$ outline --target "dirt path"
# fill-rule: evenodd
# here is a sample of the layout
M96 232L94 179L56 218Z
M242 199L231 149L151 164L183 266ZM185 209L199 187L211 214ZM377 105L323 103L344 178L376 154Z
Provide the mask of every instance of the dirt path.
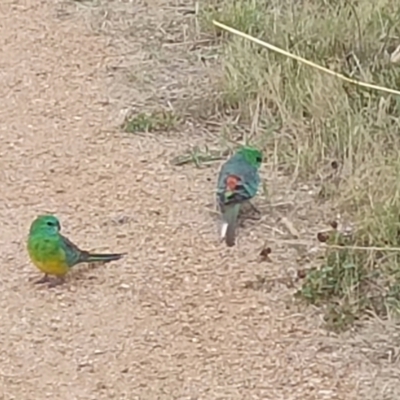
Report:
M80 6L78 13L73 3L19 0L0 5L0 191L2 195L0 206L2 277L0 284L0 399L8 399L286 399L326 399L385 398L399 388L391 365L368 358L369 353L354 345L366 337L333 338L320 331L318 317L301 313L286 305L290 291L280 280L295 263L288 248L275 248L273 263L259 264L256 255L270 231L267 227L246 227L238 247L230 251L218 243L215 223L206 207L211 201L217 166L203 170L171 167L169 160L187 146L185 141L203 141L189 129L177 136L140 136L121 134L112 128L128 100L136 99L136 106L153 105L164 96L174 103L179 87L191 87L190 72L204 72L182 48L170 46L162 53L152 47L154 38L167 40L171 32L182 32L172 19L174 15L183 15L182 6L155 0L150 6L138 1L123 28L132 30L132 47L103 33L116 21L124 22L116 11L101 20L91 17L105 15L101 8ZM25 239L31 218L44 211L56 213L60 218L66 235L83 247L99 250L129 251L125 261L92 270L81 268L74 272L64 287L50 290L33 285L31 280L40 276L28 261L25 249ZM272 283L263 291L248 289L245 284L258 273L267 274ZM136 80L134 96L123 91L123 78L118 69L129 70ZM116 54L124 52L124 46L130 49L129 57ZM157 29L167 21L170 31ZM296 196L282 191L281 196ZM386 354L386 348L379 349L379 353Z

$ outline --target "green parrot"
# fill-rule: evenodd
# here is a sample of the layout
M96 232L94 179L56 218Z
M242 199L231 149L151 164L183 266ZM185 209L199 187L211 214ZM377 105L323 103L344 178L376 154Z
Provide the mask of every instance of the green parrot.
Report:
M223 221L221 232L221 240L225 239L227 246L231 247L235 245L235 232L239 211L242 203L248 201L256 195L260 182L259 169L262 162L262 152L254 147L247 146L243 146L231 157L222 165L218 178L217 189L217 200L221 210Z
M43 283L48 281L48 275L53 275L57 277L57 280L52 286L63 282L65 276L71 268L77 264L87 262L87 263L96 262L108 262L121 259L126 253L112 254L97 254L86 251L80 249L68 239L60 234L61 227L58 219L52 215L40 215L31 224L27 245L28 252L31 260L36 267L46 275L36 283Z

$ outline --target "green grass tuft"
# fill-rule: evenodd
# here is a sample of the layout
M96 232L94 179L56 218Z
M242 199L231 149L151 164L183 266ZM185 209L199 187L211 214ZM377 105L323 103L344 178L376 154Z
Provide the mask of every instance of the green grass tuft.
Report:
M123 125L123 130L130 133L143 133L153 132L168 131L174 129L180 122L180 118L173 113L166 111L161 112L145 113L140 113L134 116L127 117Z

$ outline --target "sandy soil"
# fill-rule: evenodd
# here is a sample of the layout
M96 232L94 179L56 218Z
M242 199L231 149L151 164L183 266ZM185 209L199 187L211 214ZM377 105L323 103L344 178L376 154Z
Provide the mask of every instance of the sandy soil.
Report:
M274 238L279 212L267 208L264 223L247 222L241 230L238 246L229 250L218 242L215 219L209 213L218 165L203 169L170 166L169 160L192 143L212 143L212 136L205 127L186 124L180 134L126 135L116 128L127 109L152 108L161 102L195 107L201 95L194 84L208 79L208 67L181 42L189 40L195 16L187 12L193 5L161 0L130 2L89 3L18 0L0 4L0 205L2 277L0 284L0 399L251 399L399 399L398 336L394 326L373 321L361 330L338 337L323 331L318 313L308 309L298 309L290 302L292 291L287 277L297 269L297 252L283 242L274 244L272 263L260 263L256 258L265 241ZM63 232L83 248L129 252L123 261L96 268L76 268L64 286L50 289L32 284L40 275L28 261L25 244L30 221L39 213L55 212L62 221ZM275 200L297 201L299 195L266 168L262 171ZM319 221L310 224L305 218L313 206L307 199L302 210L297 210L299 229L313 237ZM248 286L258 273L268 277L261 291Z

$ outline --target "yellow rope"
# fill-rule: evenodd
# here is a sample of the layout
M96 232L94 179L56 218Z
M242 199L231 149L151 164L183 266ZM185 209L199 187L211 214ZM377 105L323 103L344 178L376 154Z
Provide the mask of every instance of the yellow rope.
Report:
M303 58L290 53L275 46L265 42L259 39L235 29L225 25L219 22L214 20L213 24L220 28L243 38L251 41L266 48L298 61L305 64L339 78L347 82L363 87L377 90L393 94L400 95L400 91L395 90L376 85L371 84L355 80L321 66Z

